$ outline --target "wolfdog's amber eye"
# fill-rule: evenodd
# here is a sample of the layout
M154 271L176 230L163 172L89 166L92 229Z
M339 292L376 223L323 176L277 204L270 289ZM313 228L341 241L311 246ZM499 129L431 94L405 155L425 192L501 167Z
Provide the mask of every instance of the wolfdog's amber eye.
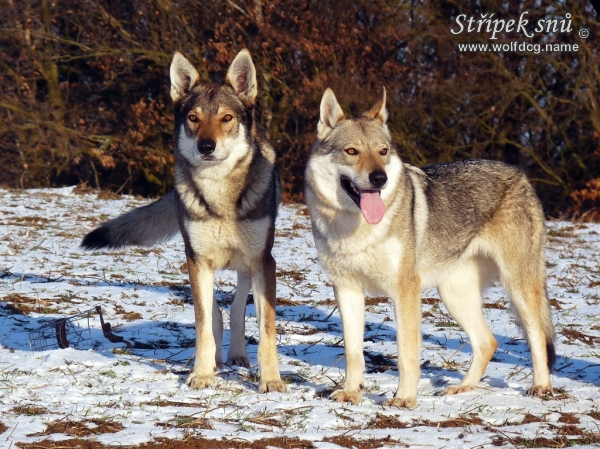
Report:
M345 150L346 153L352 156L359 154L358 153L358 151L356 149L352 148L349 148Z
M223 122L230 122L233 118L234 117L230 114L226 114L223 118Z
M198 117L194 114L190 114L188 117L188 119L189 121L194 123L198 122Z
M387 155L387 154L389 150L386 148L385 148L381 150L380 153L383 156Z

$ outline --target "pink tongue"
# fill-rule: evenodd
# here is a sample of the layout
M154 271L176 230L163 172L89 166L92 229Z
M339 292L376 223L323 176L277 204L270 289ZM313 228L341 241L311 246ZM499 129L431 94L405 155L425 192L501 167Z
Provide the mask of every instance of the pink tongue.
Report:
M380 190L367 190L360 192L360 207L366 220L370 224L378 224L382 219L385 212L385 205L380 196Z

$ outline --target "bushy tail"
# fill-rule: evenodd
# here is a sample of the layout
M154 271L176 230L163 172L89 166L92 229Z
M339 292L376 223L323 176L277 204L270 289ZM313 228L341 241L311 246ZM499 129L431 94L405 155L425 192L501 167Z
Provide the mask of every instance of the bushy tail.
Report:
M86 249L117 248L130 245L141 246L151 246L168 240L173 237L179 232L176 192L172 191L158 200L146 206L140 207L104 223L86 235L81 242L81 247Z

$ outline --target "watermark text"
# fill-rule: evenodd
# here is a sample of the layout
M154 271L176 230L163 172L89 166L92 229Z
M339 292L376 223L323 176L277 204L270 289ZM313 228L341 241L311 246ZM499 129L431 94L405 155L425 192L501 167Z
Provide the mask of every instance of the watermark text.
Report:
M514 32L530 38L539 33L569 33L573 31L573 27L570 13L566 13L564 17L547 19L539 19L532 28L529 24L530 20L525 17L529 14L528 10L521 13L518 19L511 19L507 20L499 18L495 18L495 13L482 14L469 17L465 14L461 14L456 17L456 25L450 29L451 34L459 35L466 31L468 33L485 33L490 34L489 40L494 40L498 39L497 34L504 32L509 33Z
M578 52L580 45L576 43L548 43L544 44L519 41L514 41L506 43L459 43L458 48L459 52L515 52L539 54L545 52Z

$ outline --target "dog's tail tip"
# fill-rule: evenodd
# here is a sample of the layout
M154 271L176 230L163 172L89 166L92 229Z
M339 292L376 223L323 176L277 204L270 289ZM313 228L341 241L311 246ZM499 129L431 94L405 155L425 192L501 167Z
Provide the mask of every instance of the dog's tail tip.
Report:
M88 250L100 249L105 248L112 248L115 246L111 241L108 229L100 227L88 233L83 239L80 245L81 248Z
M547 364L550 372L553 372L555 364L557 359L556 354L554 343L551 339L546 342L547 360Z

